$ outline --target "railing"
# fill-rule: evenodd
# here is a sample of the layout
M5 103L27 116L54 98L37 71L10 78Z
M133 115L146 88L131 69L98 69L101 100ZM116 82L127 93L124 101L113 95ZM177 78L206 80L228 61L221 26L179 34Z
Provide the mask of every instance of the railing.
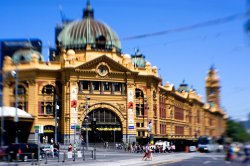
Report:
M7 162L7 163L11 162L15 162L17 163L21 161L30 162L32 166L33 165L46 164L58 162L58 163L61 162L63 163L71 161L78 161L92 160L96 160L96 151L95 147L93 150L87 150L87 152L84 148L80 148L76 150L71 152L65 151L58 151L53 153L48 151L42 154L41 153L38 161L38 155L34 153L10 154L4 154L0 155L0 162Z

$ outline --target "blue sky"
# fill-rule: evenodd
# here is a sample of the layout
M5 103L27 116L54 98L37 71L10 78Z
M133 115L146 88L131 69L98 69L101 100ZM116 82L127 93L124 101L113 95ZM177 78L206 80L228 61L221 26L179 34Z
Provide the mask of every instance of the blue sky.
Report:
M221 104L229 115L235 119L245 119L250 111L250 100L249 96L250 92L250 37L246 32L244 28L247 18L236 19L223 23L190 30L145 38L130 40L122 40L127 37L179 28L229 16L238 13L244 13L247 9L246 0L91 0L91 4L94 9L95 19L106 23L116 32L121 39L123 53L133 54L135 48L139 48L141 53L145 55L147 60L159 68L159 72L163 79L163 85L168 81L178 87L183 79L195 88L197 92L203 96L205 102L205 77L211 65L214 64L221 79ZM38 38L42 40L44 48L43 54L47 58L47 48L48 44L54 47L54 29L57 23L61 23L61 18L59 8L60 5L67 19L81 19L82 15L82 11L86 4L86 0L1 0L0 3L0 39L23 38Z

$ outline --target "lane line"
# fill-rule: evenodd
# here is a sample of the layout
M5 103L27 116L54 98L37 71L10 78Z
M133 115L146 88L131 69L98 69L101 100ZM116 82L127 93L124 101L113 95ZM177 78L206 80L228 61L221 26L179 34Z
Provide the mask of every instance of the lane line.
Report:
M204 165L207 164L211 163L211 161L207 161L203 162Z

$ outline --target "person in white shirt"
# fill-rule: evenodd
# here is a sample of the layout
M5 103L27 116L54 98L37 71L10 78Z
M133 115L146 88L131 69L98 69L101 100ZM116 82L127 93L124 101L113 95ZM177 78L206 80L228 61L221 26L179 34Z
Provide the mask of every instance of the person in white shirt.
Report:
M53 159L54 157L54 147L52 143L50 146L50 150L52 154Z

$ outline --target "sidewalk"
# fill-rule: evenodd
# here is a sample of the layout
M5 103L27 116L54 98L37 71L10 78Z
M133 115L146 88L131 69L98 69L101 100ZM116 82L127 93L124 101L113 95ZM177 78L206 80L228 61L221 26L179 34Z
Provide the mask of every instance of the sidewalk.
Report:
M39 165L45 165L52 166L65 165L80 166L84 165L89 166L101 166L105 165L112 166L136 166L151 165L165 163L172 163L183 160L198 156L206 156L206 154L198 153L169 153L157 154L153 154L153 158L152 161L146 161L142 160L143 154L141 153L129 153L122 151L111 151L113 152L102 150L104 149L98 149L97 152L96 160L93 160L93 159L89 157L84 160L81 158L76 159L76 161L73 161L73 159L69 159L63 163L61 159L59 163L57 159L48 160L47 164L45 164L45 160L39 161ZM17 162L18 166L29 166L33 163L29 162ZM0 166L14 165L17 163L1 163L0 161ZM34 165L37 165L38 163L34 163Z
M184 153L173 153L175 154L165 155L154 155L152 160L142 160L142 156L140 156L137 158L121 160L106 161L98 161L94 163L87 163L83 165L92 166L96 166L106 164L104 165L113 166L138 166L151 165L163 163L172 163L183 160L191 158L197 155L198 154L192 153L186 153L183 155ZM75 164L75 166L79 166L83 164Z

